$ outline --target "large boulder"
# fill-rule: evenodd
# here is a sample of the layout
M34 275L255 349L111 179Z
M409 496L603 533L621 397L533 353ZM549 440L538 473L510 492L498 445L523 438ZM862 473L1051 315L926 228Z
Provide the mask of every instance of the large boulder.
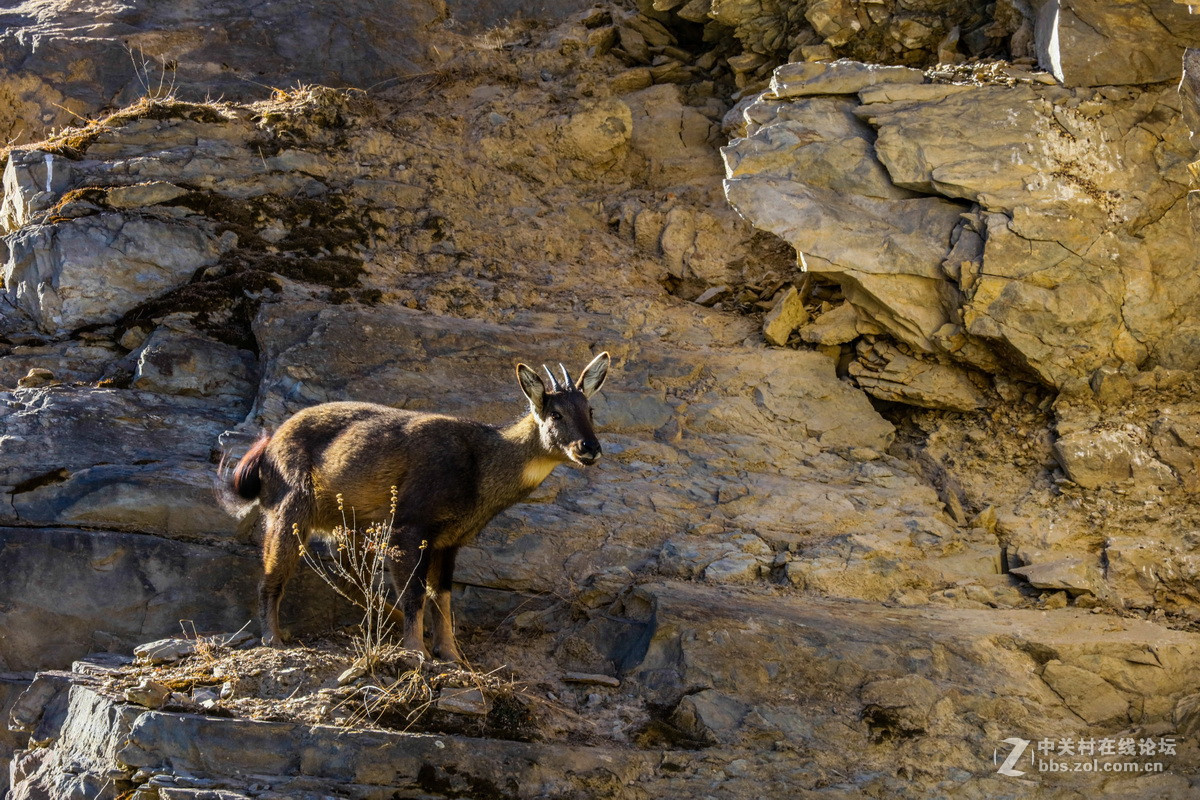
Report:
M132 380L132 388L148 391L197 397L224 397L236 402L250 397L254 392L254 357L251 352L214 340L178 317L164 319L135 353L136 367Z
M25 228L5 238L9 258L4 266L5 297L29 317L37 328L49 334L66 334L87 324L112 322L146 300L188 282L197 270L215 264L236 240L232 237L220 237L192 223L149 217L132 217L108 212L69 221Z
M727 199L754 225L782 237L797 250L809 271L837 276L850 303L865 310L888 330L921 350L933 350L932 337L948 322L953 292L941 267L950 236L967 206L942 198L924 197L894 184L874 153L875 132L856 117L857 101L838 97L815 97L789 102L764 98L745 112L751 126L748 135L725 148Z
M1155 459L1149 449L1137 441L1136 431L1099 429L1070 432L1059 437L1055 444L1055 451L1060 464L1068 476L1082 487L1091 489L1133 480L1142 483L1174 483L1175 479L1168 467Z
M746 111L746 136L725 147L727 198L749 221L791 242L809 269L835 279L861 315L916 350L966 362L985 371L1017 370L1057 388L1106 364L1140 364L1151 358L1170 367L1189 368L1195 299L1200 293L1187 217L1187 162L1192 152L1174 89L1069 90L1039 82L1037 75L1017 72L1008 85L880 83L863 87L857 98L803 94L802 84L823 78L791 71Z
M1185 49L1200 44L1200 18L1190 15L1187 5L1169 0L1137 0L1115 3L1098 0L1046 0L1036 16L1035 36L1039 63L1066 86L1094 86L1118 84L1142 84L1176 80L1179 75L1181 58Z

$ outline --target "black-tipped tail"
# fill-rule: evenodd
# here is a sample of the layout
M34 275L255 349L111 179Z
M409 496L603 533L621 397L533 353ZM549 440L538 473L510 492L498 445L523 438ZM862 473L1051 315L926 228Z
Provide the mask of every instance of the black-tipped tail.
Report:
M260 493L262 486L260 474L260 466L271 437L265 432L245 454L234 469L230 483L232 489L240 497L248 501L256 500Z

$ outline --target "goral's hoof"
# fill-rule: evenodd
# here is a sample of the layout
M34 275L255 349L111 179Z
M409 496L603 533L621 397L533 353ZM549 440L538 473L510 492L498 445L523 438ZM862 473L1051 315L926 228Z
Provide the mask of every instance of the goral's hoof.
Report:
M435 660L443 662L448 662L457 664L461 664L463 660L462 656L457 649L443 648L435 648L433 655Z
M404 651L403 656L409 662L418 664L432 660L428 650L422 645L413 646L411 643L406 643L402 645Z
M267 634L262 637L262 644L267 647L278 649L283 649L286 645L284 638L279 634Z

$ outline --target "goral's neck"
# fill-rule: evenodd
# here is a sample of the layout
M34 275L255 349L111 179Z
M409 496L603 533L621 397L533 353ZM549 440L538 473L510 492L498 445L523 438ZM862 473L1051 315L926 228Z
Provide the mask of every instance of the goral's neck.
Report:
M511 448L510 469L505 471L519 492L519 496L523 496L539 486L554 468L566 460L561 456L546 449L543 445L537 420L532 413L501 431L501 436Z

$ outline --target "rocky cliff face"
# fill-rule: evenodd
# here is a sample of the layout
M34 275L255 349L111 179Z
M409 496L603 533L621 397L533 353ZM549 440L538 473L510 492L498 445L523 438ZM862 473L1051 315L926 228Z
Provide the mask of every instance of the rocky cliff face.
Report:
M881 70L837 63L780 68L770 91L744 110L747 136L726 149L730 199L749 219L791 241L815 273L834 275L861 316L917 350L987 372L1023 373L1056 389L1105 365L1195 369L1195 330L1188 314L1196 293L1187 209L1187 164L1192 152L1174 88L1077 90L1042 83L1048 75L1003 69L992 75L964 75L966 82L921 83L921 73L872 74Z
M0 91L5 107L0 122L6 141L36 139L44 129L72 123L103 108L122 105L142 96L165 96L177 91L191 97L252 98L262 96L263 90L302 83L365 86L419 71L430 63L429 32L447 19L445 5L437 0L406 2L367 0L359 5L276 2L251 6L237 2L165 5L141 0L124 0L112 3L10 3L0 18L5 32L0 37L0 67L5 71Z
M237 52L278 85L297 79L376 86L367 92L306 86L218 102L150 92L131 106L10 150L3 178L4 272L0 537L0 702L14 706L12 797L389 796L723 796L1024 796L1187 796L1196 777L1196 547L1200 430L1195 262L1187 201L1195 95L1175 93L1179 56L1195 30L1182 5L1149 2L1110 12L1091 3L904 4L734 4L702 2L583 9L559 24L454 30L441 7L405 6L378 29L375 8L340 8L334 37L279 66L303 31L256 23L275 37ZM593 740L572 745L333 730L136 708L103 682L112 664L93 658L28 686L33 673L179 631L235 630L251 619L255 547L213 500L215 462L304 406L350 398L505 422L521 413L514 362L583 364L601 348L614 353L615 371L595 404L607 457L593 470L558 469L527 503L502 514L460 557L458 599L467 657L486 670L508 664L569 713L599 720ZM992 762L1010 738L1172 740L1163 775L1026 775L1020 786ZM90 32L96 62L114 64L112 24L134 26L198 86L223 86L209 67L227 54L203 20L126 8ZM122 97L138 74L117 70L102 88L23 61L33 108L67 92L88 111ZM347 609L309 575L288 600L291 630L305 636L347 619ZM49 41L37 57L76 58L74 10L44 11L23 30ZM1116 37L1129 69L1096 71ZM568 671L618 679L584 689L561 680ZM955 65L969 54L1016 60Z

